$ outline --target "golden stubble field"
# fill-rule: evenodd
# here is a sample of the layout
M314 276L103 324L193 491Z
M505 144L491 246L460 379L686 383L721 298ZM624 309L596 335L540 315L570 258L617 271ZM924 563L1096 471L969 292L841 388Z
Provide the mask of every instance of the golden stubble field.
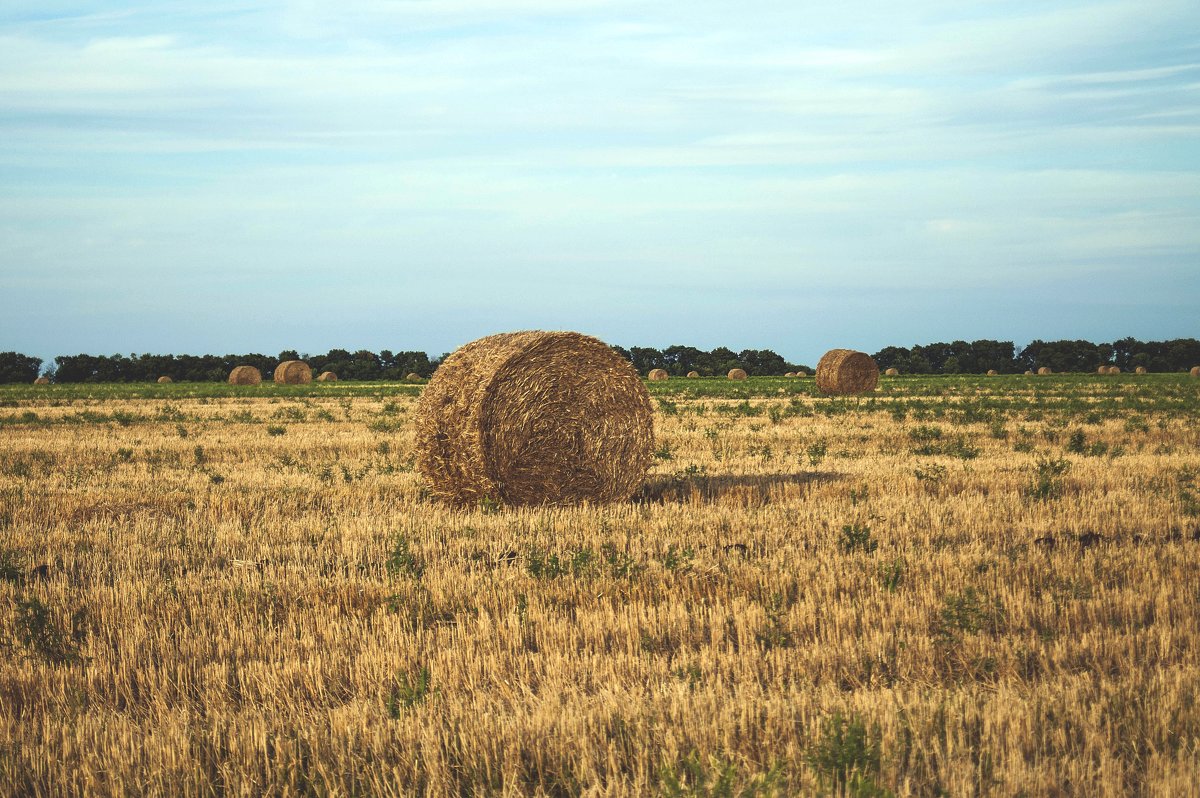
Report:
M412 468L411 396L325 385L290 394L254 389L235 396L190 396L178 385L159 396L47 389L0 406L0 795L998 795L1200 795L1200 390L1196 382L1075 380L946 382L898 379L868 402L821 399L782 381L764 383L749 400L656 389L658 457L645 493L632 503L596 508L450 511L428 501Z

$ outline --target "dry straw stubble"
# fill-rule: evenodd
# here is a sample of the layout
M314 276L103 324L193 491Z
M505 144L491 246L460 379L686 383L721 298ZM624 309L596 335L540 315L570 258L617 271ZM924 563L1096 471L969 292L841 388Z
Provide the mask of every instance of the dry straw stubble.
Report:
M229 384L236 385L259 385L262 381L261 372L255 367L247 365L240 365L231 370L228 380Z
M879 372L877 365L871 357L864 353L846 349L834 349L827 352L819 361L816 373L817 388L825 394L850 395L873 391L878 386Z
M465 505L488 499L511 505L559 505L624 501L642 486L653 453L653 413L648 392L633 366L600 340L574 332L527 331L494 335L466 344L444 360L421 395L414 421L417 466L432 494L452 504Z
M311 369L305 362L297 360L283 361L275 368L273 379L276 384L306 384L312 382L312 374Z

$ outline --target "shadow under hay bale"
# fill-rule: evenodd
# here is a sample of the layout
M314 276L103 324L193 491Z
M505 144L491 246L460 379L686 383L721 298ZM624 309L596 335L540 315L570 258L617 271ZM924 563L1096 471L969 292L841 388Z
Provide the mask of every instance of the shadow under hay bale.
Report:
M649 394L633 366L600 340L573 332L530 331L495 335L465 345L443 361L419 399L414 428L418 468L433 495L456 506L491 500L513 505L599 503L625 500L641 487L653 453L653 417Z
M844 479L846 475L836 472L807 472L758 475L731 475L684 477L665 475L649 479L635 498L637 503L685 503L743 507L750 507L793 500L806 494L810 486Z

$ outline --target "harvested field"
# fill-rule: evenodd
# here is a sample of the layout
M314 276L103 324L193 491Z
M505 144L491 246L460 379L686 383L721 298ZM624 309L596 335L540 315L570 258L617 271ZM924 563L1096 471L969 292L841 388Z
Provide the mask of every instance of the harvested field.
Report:
M329 794L700 795L722 783L754 795L835 793L855 779L861 794L1050 795L1198 795L1200 770L1200 382L1184 374L1116 380L1095 375L906 377L863 397L822 397L812 380L758 377L733 382L724 376L650 383L658 446L648 483L633 501L600 507L511 509L489 502L457 511L431 500L415 473L412 418L421 386L337 382L244 388L199 383L0 387L0 794Z

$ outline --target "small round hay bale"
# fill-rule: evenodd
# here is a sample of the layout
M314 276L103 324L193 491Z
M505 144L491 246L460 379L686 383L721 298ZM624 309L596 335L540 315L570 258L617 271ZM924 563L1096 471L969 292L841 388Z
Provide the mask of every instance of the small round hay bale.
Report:
M1190 376L1195 377L1200 377L1200 366L1193 366L1189 372Z
M325 371L320 373L316 379L319 382L335 382L339 380L337 374L331 371Z
M743 380L747 379L748 375L746 371L740 368L735 368L728 371L727 378L730 380Z
M669 379L669 374L665 369L658 368L651 370L648 374L648 379L652 381L660 381Z
M900 373L898 369L893 367L894 368L889 368L883 373L887 376L899 376Z
M172 378L164 375L165 376L161 376L157 379L157 383L162 384L168 384L173 382Z
M653 452L653 416L649 393L634 367L602 341L574 332L527 331L489 336L465 345L445 358L419 398L414 424L418 469L433 495L458 506L489 498L510 505L555 505L624 501L642 486Z
M409 382L418 382L422 380L422 376L414 372L411 372L405 375L404 381Z
M312 382L312 374L311 369L305 362L297 360L283 361L275 368L273 379L276 384L306 384Z
M234 385L259 385L262 381L261 372L255 367L247 365L241 365L234 368L231 372L228 379L228 383Z
M689 371L686 376L688 378L697 378L701 375L696 371Z
M1038 369L1037 372L1038 375L1049 375L1053 373L1049 367L1043 366Z
M864 353L846 349L833 349L824 354L818 364L816 375L816 383L819 390L826 394L852 395L872 391L878 386L879 372L877 365L870 356Z
M50 384L49 378L45 376L39 376L34 380L33 384L38 385L45 385Z
M1098 366L1097 372L1098 374L1105 375L1109 373L1109 366L1105 365Z
M1139 366L1135 368L1135 374L1142 375L1147 373L1147 368L1143 366ZM1118 372L1119 374L1119 369Z
M785 378L794 378L796 377L796 373L794 372L786 372L784 375Z
M990 369L986 372L986 376L998 376L998 371L994 369Z
M1110 375L1118 375L1122 373L1120 368L1114 365L1109 367L1107 373Z
M1023 375L1030 376L1034 375L1034 372L1031 370L1026 370Z
M798 371L794 373L797 378L806 378L808 375L806 371Z

